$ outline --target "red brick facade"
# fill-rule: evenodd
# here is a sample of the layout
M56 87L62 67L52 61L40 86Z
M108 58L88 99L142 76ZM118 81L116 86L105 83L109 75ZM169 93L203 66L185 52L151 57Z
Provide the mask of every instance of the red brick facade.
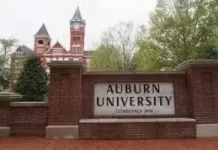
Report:
M71 60L83 62L87 69L89 69L89 64L93 51L91 50L84 50L85 46L85 34L86 22L82 17L79 7L77 7L74 14L73 18L70 21L69 33L70 35L70 47L65 49L59 41L55 42L55 44L51 45L52 40L46 27L44 23L35 35L34 38L34 54L39 57L41 58L43 67L45 67L49 74L49 69L47 65L49 63L52 61L67 61Z
M69 62L53 62L50 64L51 70L50 83L48 97L49 95L48 103L41 105L37 104L25 105L0 101L0 126L11 126L11 135L38 135L45 136L45 130L46 126L61 126L78 125L80 139L152 139L175 138L196 138L196 124L207 124L218 123L218 61L191 61L180 66L181 71L167 72L151 72L131 73L119 72L121 73L101 72L85 72L81 63ZM94 87L95 83L124 83L127 82L133 83L152 82L174 82L175 115L149 116L143 117L139 116L105 117L96 117L94 114Z

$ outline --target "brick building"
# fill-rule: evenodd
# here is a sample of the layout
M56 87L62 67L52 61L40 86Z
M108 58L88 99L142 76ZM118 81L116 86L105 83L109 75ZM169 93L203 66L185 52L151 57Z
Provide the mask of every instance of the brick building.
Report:
M47 68L47 72L49 69L47 65L50 61L67 61L71 60L78 61L83 61L87 68L88 68L91 56L91 55L93 51L85 51L84 48L84 43L86 22L85 21L82 17L79 7L77 7L73 17L70 21L70 49L68 50L63 47L62 44L58 41L53 45L51 47L51 38L45 25L44 23L35 35L34 44L34 53L35 55L40 57L43 63L43 66Z
M40 57L42 61L44 67L46 68L47 72L49 72L49 67L48 69L47 63L51 62L52 61L67 61L71 60L78 61L83 61L86 67L86 69L88 69L90 60L92 55L93 51L85 51L84 48L85 29L86 23L84 19L82 17L79 7L77 7L73 17L70 21L70 48L69 50L65 49L59 41L58 41L53 45L51 47L51 38L45 25L46 24L43 24L35 35L34 38L34 51L24 45L18 47L16 51L12 54L11 58L10 79L10 84L12 87L14 83L15 84L18 77L23 68L23 65L26 60L29 56L35 55Z
M10 84L12 88L13 86L16 82L16 81L20 74L23 69L25 61L30 57L34 55L33 50L32 50L26 46L25 45L19 46L16 50L11 56L10 71Z

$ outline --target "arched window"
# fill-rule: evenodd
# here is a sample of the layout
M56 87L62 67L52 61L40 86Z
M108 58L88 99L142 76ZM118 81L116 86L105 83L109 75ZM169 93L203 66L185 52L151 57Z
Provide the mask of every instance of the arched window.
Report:
M43 40L39 40L38 43L39 44L43 44Z

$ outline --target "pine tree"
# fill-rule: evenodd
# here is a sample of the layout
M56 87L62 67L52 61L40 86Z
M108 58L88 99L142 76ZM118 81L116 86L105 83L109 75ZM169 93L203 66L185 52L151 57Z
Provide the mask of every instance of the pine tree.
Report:
M21 73L20 77L19 77L15 88L15 92L19 93L23 95L23 100L26 101L44 101L44 97L47 92L47 85L48 77L45 70L41 65L41 61L40 58L36 57L32 57L28 59L25 64L24 67L23 71Z

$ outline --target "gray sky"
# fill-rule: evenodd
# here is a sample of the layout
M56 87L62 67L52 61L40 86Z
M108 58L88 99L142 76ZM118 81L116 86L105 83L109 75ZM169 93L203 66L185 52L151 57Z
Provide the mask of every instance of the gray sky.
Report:
M36 0L0 0L0 17L1 21L0 26L0 38L10 37L14 37L18 39L20 44L24 44L31 48L33 48L34 37L33 37L42 24L44 22L52 39L52 43L54 43L58 40L62 43L65 48L69 49L70 36L69 27L69 21L72 17L77 6L79 5L83 18L85 19L87 24L86 28L85 49L92 49L95 45L94 43L100 42L101 33L107 29L120 21L133 21L136 25L143 24L147 24L149 20L149 14L154 8L157 0Z

